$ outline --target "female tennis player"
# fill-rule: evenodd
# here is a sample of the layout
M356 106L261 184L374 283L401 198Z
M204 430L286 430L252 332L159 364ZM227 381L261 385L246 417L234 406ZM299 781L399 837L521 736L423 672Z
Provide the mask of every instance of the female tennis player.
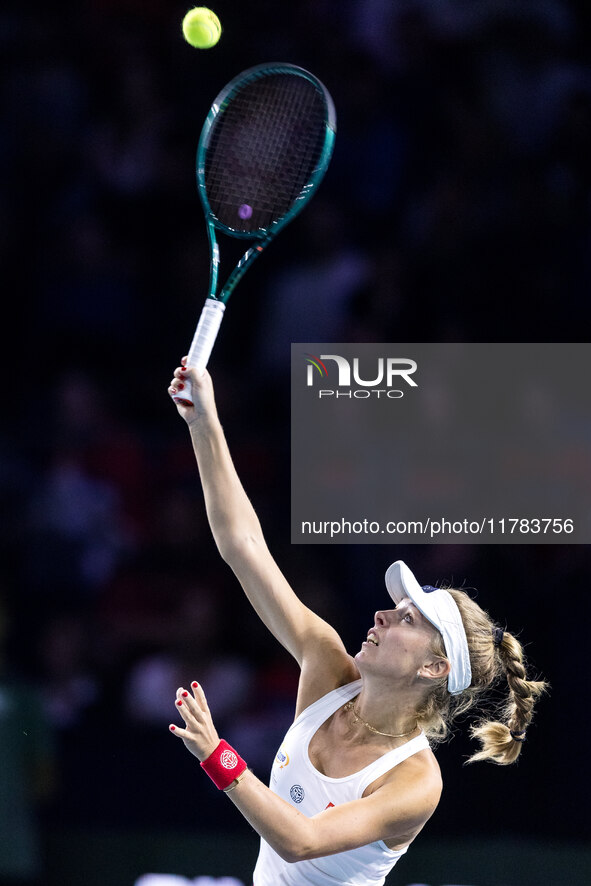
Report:
M298 599L269 552L258 520L234 468L216 410L210 375L185 368L183 359L168 390L175 397L189 375L193 384L194 406L176 405L189 427L203 487L209 523L222 558L230 565L255 609L270 631L294 657L301 668L294 721L274 759L269 788L250 771L238 752L217 735L202 687L196 682L177 691L175 702L185 727L169 726L259 834L262 842L254 876L254 886L332 886L336 883L379 886L434 812L443 789L440 771L430 744L444 738L454 717L474 705L483 692L503 677L507 685L507 702L498 720L484 721L471 729L481 748L471 759L507 764L518 759L537 698L545 684L527 679L522 649L517 640L492 622L484 611L462 591L419 585L409 568L399 560L385 572L389 608L377 612L358 653L351 658L336 631Z

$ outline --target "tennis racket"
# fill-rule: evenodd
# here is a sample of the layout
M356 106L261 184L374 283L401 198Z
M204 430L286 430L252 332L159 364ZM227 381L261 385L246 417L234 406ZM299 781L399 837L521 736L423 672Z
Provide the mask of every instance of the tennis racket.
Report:
M290 64L277 63L262 65L246 70L231 81L215 99L204 123L197 150L197 184L205 215L210 249L210 273L209 290L188 355L187 366L202 370L206 367L218 333L228 299L241 278L280 230L298 214L314 194L327 169L332 153L336 129L336 114L330 94L319 80L306 70ZM231 237L252 240L218 293L220 254L217 237L220 232ZM192 405L191 383L187 378L182 391L172 398L178 403Z

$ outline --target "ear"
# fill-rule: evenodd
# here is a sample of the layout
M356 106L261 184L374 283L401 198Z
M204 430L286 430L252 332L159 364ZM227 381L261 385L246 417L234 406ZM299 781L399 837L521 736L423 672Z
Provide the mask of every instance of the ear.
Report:
M451 667L448 659L438 658L426 663L418 670L418 676L429 679L436 679L447 676L449 674Z

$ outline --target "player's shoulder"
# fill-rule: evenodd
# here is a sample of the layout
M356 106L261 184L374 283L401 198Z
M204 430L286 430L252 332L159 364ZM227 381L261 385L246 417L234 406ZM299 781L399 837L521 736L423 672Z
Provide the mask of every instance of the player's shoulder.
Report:
M396 767L406 777L416 777L418 774L428 782L442 786L442 781L441 770L437 759L430 746L428 746L409 756Z
M430 815L438 803L442 794L443 782L441 772L438 762L431 748L427 747L416 752L399 763L371 785L371 792L382 790L386 792L393 791L399 795L403 793L413 797L415 802L425 807Z
M422 799L428 807L434 809L437 805L441 796L443 785L441 770L435 755L429 746L411 755L389 772L390 782L399 788L403 785L408 788L412 788L413 793Z
M400 849L409 845L415 838L436 810L440 800L442 789L442 780L439 766L431 750L426 748L412 755L389 771L381 784L374 784L373 801L379 805L385 820L384 828L387 835L384 839L389 849Z

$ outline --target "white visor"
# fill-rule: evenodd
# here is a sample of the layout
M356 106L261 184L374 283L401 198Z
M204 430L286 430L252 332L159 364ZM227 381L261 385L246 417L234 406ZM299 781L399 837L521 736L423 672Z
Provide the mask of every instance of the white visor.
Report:
M385 576L386 587L396 605L407 596L419 610L438 630L442 635L445 649L451 668L448 678L448 691L454 696L471 685L471 670L467 638L459 610L455 601L448 591L430 586L421 587L412 572L403 561L399 560L390 565Z

